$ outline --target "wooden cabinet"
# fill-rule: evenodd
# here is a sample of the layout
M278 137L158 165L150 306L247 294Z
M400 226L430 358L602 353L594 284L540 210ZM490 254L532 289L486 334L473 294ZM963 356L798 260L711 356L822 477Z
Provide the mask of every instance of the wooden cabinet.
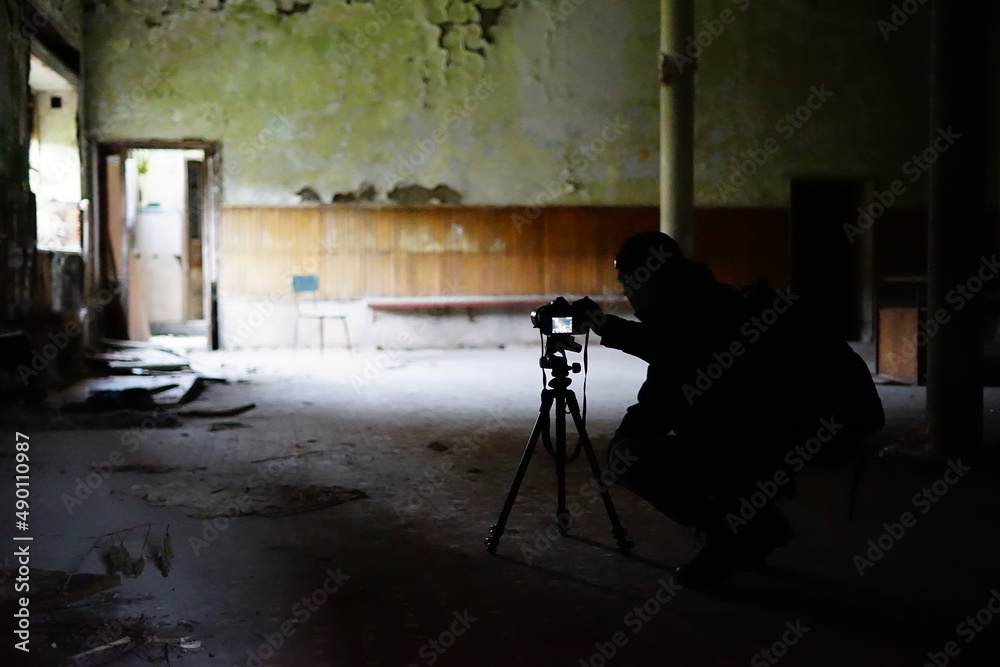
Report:
M926 336L921 334L923 323L926 317L926 277L891 277L882 279L879 283L876 298L877 317L876 326L876 373L905 384L920 385L925 384L926 364Z

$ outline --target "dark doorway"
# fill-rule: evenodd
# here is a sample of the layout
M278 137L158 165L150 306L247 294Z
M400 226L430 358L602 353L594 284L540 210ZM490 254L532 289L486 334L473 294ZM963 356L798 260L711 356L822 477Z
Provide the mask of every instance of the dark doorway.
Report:
M864 179L803 179L791 180L791 283L793 292L813 300L823 308L842 336L849 340L871 339L871 306L869 297L871 233L854 236L846 234L845 225L856 224L859 209L865 202L870 184Z

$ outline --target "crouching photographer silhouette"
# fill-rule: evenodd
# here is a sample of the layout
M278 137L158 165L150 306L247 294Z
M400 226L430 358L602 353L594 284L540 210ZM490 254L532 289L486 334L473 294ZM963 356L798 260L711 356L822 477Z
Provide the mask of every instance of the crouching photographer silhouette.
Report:
M885 425L882 405L866 364L845 341L831 334L819 311L798 295L761 286L742 291L717 281L707 267L684 257L677 243L666 234L646 231L625 241L614 260L618 278L638 322L607 314L590 299L574 302L604 345L641 358L649 364L646 379L610 442L609 457L627 457L635 462L616 480L680 524L694 527L705 536L704 546L691 562L677 568L677 578L682 585L707 586L720 583L739 571L756 567L794 534L775 500L794 496L795 476L806 464L834 466L855 463L855 491L865 437Z

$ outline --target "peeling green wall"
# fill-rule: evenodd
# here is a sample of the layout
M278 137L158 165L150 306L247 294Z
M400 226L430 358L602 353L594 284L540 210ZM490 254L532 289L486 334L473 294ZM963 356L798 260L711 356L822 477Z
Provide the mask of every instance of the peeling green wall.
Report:
M909 187L900 205L926 204L927 176L912 184L902 172L905 161L929 145L929 4L925 3L896 30L880 29L879 20L891 18L893 3L862 0L707 0L698 3L697 22L703 44L697 77L695 182L697 203L703 206L788 206L788 177L796 176L873 178L877 189L885 189L894 180L903 177ZM809 100L813 86L833 94L798 128L784 118ZM742 171L747 181L737 189L734 168L752 158L754 153L762 166L747 165ZM770 138L777 144L777 151L763 149Z
M464 0L320 0L310 3L268 0L205 0L197 2L98 0L87 14L88 120L101 138L140 139L194 137L222 141L225 168L224 195L227 204L260 205L296 203L298 191L309 186L327 203L337 193L349 200L371 183L380 202L397 186L450 187L469 204L658 204L659 96L655 65L658 48L658 1L598 2L591 0L485 0L478 5ZM929 8L923 6L887 38L877 21L890 18L892 4L855 0L702 0L697 3L696 41L690 53L698 59L696 114L696 203L700 206L786 206L789 176L870 177L882 188L901 176L904 161L927 146ZM832 93L801 127L778 123L808 101L813 87ZM926 200L926 178L910 187L900 205L922 205ZM767 146L774 149L734 179L735 168Z
M531 201L590 204L649 204L658 200L658 103L655 65L658 41L658 5L654 2L613 3L578 0L482 0L479 5L461 0L317 0L311 4L254 0L192 2L100 0L85 14L88 125L100 139L175 139L193 137L221 141L226 205L268 205L297 203L296 192L310 186L323 200L373 184L380 202L398 185L449 186L468 204L518 204Z

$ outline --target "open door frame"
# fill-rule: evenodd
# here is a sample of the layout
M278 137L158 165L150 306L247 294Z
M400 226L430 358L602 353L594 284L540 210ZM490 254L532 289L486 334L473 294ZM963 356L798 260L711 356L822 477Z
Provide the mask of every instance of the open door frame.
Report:
M106 165L107 157L119 155L123 163L129 151L135 149L178 149L182 150L199 149L204 151L202 201L202 248L204 309L209 349L214 350L220 349L217 297L218 293L218 237L219 209L221 200L220 147L217 142L198 140L169 141L165 140L125 140L110 142L98 142L95 147L96 158L94 167L98 197L95 213L99 238L95 244L95 255L115 246L108 237L114 227L109 219L110 211L124 210L124 206L112 206L108 200L109 192L120 191L124 193L124 188L108 187ZM128 285L127 280L122 283L119 301L125 312L125 322L128 317L127 306L129 302ZM121 238L122 246L128 250L129 238ZM107 263L97 259L94 265L100 267ZM121 228L123 234L128 236L124 223Z

